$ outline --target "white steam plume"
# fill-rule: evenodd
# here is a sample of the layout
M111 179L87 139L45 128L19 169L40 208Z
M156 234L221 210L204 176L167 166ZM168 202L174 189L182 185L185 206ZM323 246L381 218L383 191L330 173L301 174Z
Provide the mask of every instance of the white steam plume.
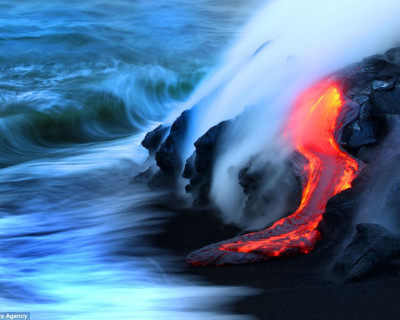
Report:
M229 216L239 207L238 203L233 204L232 198L241 199L241 192L234 169L227 169L240 167L250 156L274 144L276 136L294 99L301 91L326 74L370 55L384 51L398 44L400 40L400 0L394 0L281 0L270 1L250 22L243 30L232 48L223 55L220 66L213 75L206 79L183 108L187 108L197 104L199 108L183 157L187 158L193 150L193 143L211 127L221 121L235 117L248 107L255 109L233 128L233 132L229 133L224 148L228 153L222 152L214 172L212 195L217 205ZM240 140L228 137L240 136Z

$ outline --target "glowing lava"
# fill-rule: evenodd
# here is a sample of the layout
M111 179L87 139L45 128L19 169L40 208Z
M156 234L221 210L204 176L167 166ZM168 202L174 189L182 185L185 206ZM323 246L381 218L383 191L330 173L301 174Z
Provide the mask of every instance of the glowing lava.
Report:
M293 214L276 222L270 227L262 231L251 233L207 246L192 253L188 256L186 261L193 265L210 265L236 264L260 261L273 257L298 253L308 253L314 248L315 244L320 238L320 234L317 228L321 220L327 203L330 198L342 191L349 188L358 171L359 166L357 161L341 149L336 141L341 132L345 117L355 113L344 100L339 85L329 81L323 81L305 92L298 100L295 105L286 127L285 134L298 152L302 154L307 161L304 167L305 182L299 207Z

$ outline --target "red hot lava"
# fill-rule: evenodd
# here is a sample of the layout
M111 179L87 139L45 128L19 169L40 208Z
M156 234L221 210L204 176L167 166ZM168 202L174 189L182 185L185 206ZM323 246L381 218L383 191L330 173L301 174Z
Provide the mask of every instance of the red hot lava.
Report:
M357 174L359 166L357 161L341 149L335 139L340 134L345 115L351 111L349 105L345 103L339 84L328 81L324 81L312 87L300 96L295 104L286 127L285 133L297 151L302 154L307 161L304 166L305 184L303 189L301 202L297 210L289 216L281 219L268 228L262 231L251 233L207 246L192 253L188 256L186 261L193 265L213 265L236 264L260 261L273 257L298 253L309 253L320 238L320 234L317 228L322 218L327 203L330 198L342 191L351 187L351 183Z

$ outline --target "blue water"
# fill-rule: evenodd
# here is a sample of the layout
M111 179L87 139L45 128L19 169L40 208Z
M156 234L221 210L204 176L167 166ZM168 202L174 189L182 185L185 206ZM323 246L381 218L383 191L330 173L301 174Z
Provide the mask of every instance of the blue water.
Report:
M10 0L0 2L0 303L0 311L29 311L32 319L118 319L174 319L235 318L220 307L249 292L241 288L213 287L197 279L177 276L177 259L158 249L150 247L145 239L159 230L160 220L168 214L149 209L152 199L161 196L131 181L148 155L139 145L143 134L179 107L216 64L220 53L229 45L239 29L251 16L262 1L164 0L72 1Z

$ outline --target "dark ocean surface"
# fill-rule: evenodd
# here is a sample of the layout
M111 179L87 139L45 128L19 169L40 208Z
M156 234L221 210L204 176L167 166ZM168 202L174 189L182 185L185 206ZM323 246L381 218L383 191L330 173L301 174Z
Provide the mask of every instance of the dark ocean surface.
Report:
M156 125L182 104L205 75L212 71L220 55L230 44L239 30L264 1L258 0L237 1L193 0L127 0L105 1L99 0L31 1L0 1L0 295L0 311L31 311L31 319L75 319L235 319L221 305L247 293L244 289L210 286L198 279L178 276L173 257L150 246L146 239L153 233L158 231L159 221L166 213L149 209L149 205L159 194L149 193L147 189L131 182L147 155L140 142L145 132Z

